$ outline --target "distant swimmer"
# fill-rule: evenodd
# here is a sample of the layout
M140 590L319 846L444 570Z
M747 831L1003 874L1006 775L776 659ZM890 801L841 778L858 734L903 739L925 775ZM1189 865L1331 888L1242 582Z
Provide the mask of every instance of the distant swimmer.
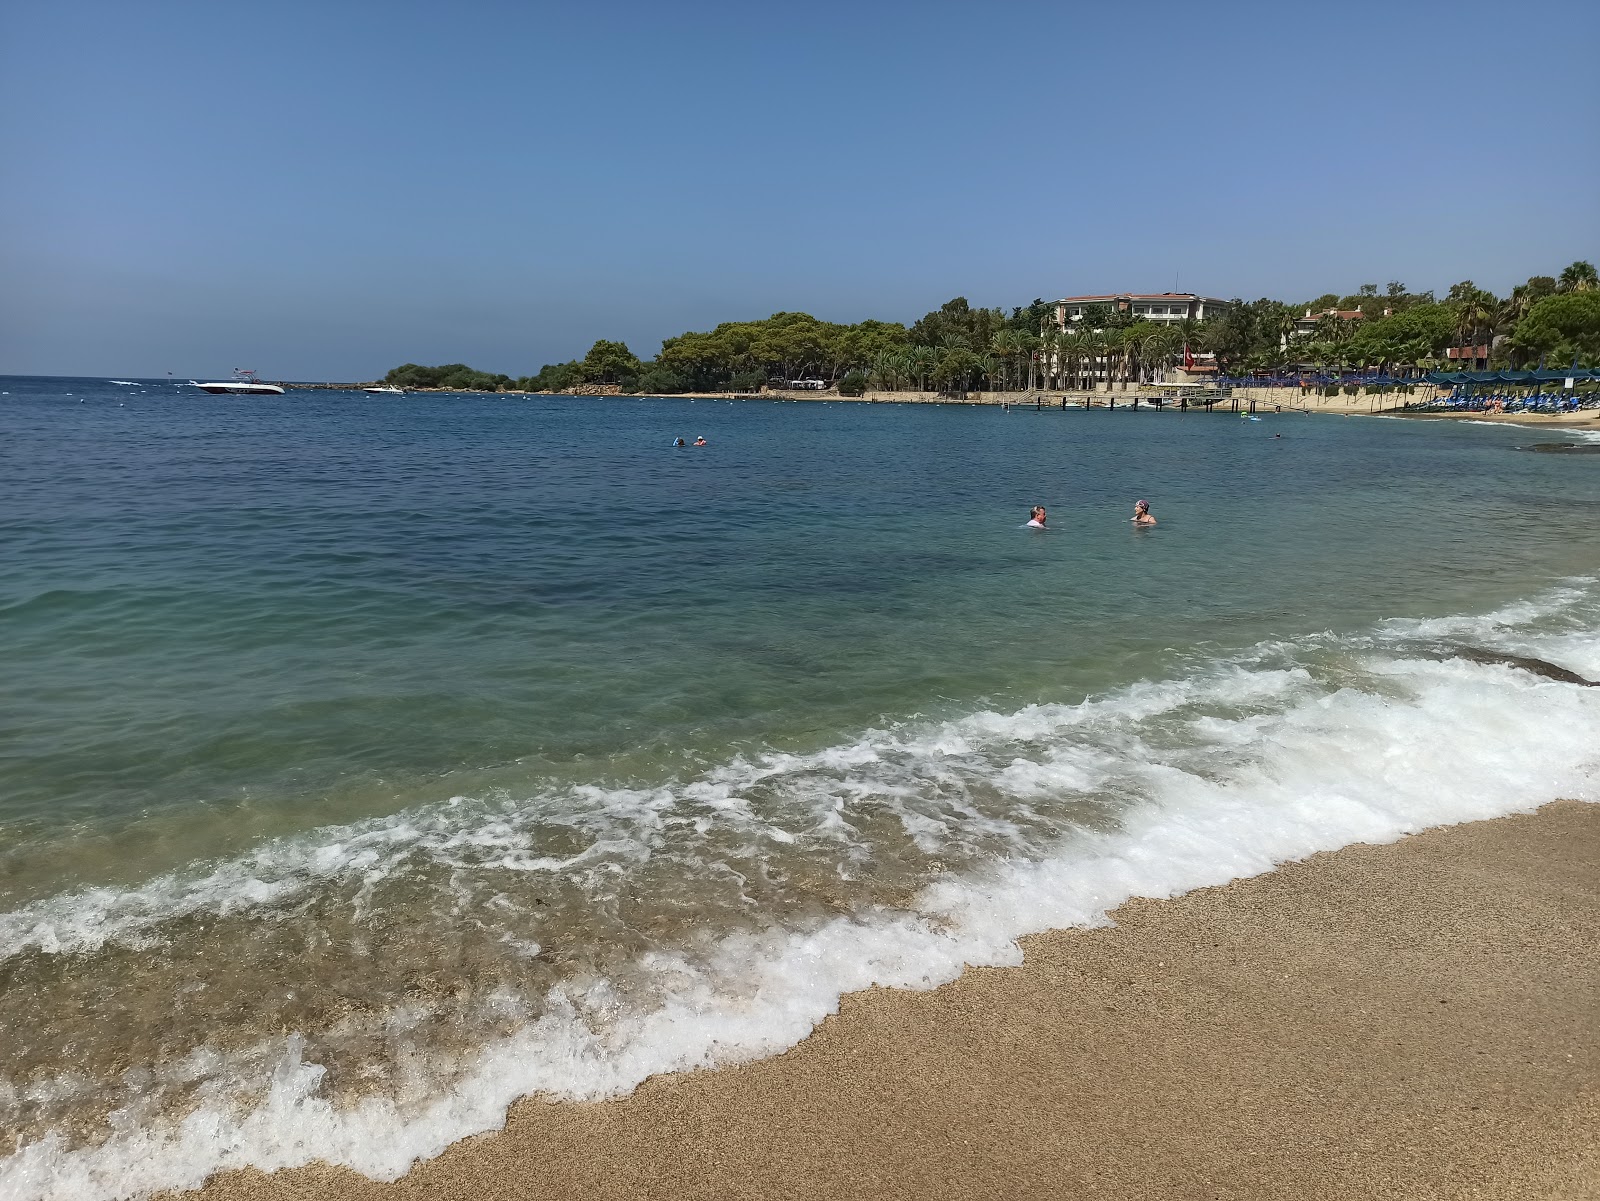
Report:
M673 443L674 447L685 447L687 444L684 438L678 436Z
M1026 528L1045 529L1047 516L1045 506L1037 505L1030 510L1030 519L1026 524Z
M1137 526L1152 526L1158 523L1150 512L1150 506L1147 500L1140 499L1135 503L1134 514L1131 520Z
M709 445L708 441L707 441L703 435L697 437L693 445L696 447L701 447Z

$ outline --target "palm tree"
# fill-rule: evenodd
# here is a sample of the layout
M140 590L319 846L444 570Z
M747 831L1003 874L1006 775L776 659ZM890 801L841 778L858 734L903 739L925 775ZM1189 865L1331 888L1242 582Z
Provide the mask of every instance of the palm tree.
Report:
M1052 389L1067 390L1073 352L1073 335L1063 329L1050 337L1048 366Z
M1184 317L1176 326L1184 344L1192 348L1198 345L1202 330L1201 323L1190 317Z
M1558 280L1558 290L1564 292L1580 292L1594 290L1600 287L1600 281L1595 266L1587 261L1580 260L1571 264L1563 270Z
M1497 327L1498 303L1492 294L1482 290L1477 290L1461 300L1457 314L1457 328L1460 345L1475 347L1481 344L1491 344ZM1480 337L1484 338L1484 343L1479 342Z
M1084 362L1093 354L1093 344L1091 336L1081 331L1067 334L1065 346L1066 360L1071 370L1072 386L1074 390L1082 386Z
M1002 388L996 390L1009 390L1011 373L1010 367L1018 351L1017 336L1013 331L1002 329L994 334L990 342L989 353L1002 370Z
M941 353L932 375L944 392L965 391L973 371L979 368L979 362L972 352L964 346L954 346Z
M1036 378L1035 367L1044 340L1041 336L1025 332L1016 334L1019 357L1026 363L1027 373L1027 390L1030 392L1034 390Z
M1526 316L1534 302L1533 294L1526 284L1513 287L1510 296L1503 306L1509 321L1513 324Z
M1090 368L1090 376L1091 384L1098 384L1102 371L1108 388L1111 381L1112 358L1116 352L1117 342L1116 335L1108 331L1097 331L1087 335L1089 355L1091 359Z
M1164 372L1181 348L1181 337L1178 330L1170 326L1163 326L1145 337L1143 349L1144 362L1153 377L1156 370Z
M1040 364L1043 369L1042 378L1046 389L1058 387L1063 368L1063 345L1066 335L1060 331L1050 331L1041 336L1039 348Z
M886 351L879 355L872 365L870 376L875 386L887 391L897 391L902 389L906 381L908 364L906 356Z
M1277 317L1272 325L1271 332L1278 336L1280 346L1286 350L1291 345L1297 329L1294 311L1285 308Z
M1139 380L1142 370L1143 331L1136 326L1131 326L1120 331L1119 339L1121 355L1121 382L1125 385L1132 379Z
M1345 341L1350 331L1346 322L1335 314L1328 314L1318 320L1315 331L1315 336L1320 339L1336 345Z

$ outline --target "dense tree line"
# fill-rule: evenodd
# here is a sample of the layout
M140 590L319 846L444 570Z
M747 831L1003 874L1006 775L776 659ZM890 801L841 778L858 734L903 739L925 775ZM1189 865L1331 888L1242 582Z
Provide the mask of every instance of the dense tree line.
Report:
M515 383L509 376L478 371L462 363L430 367L407 363L388 372L384 382L407 388L434 388L463 391L497 391L512 387Z
M971 390L1075 389L1106 381L1142 381L1158 377L1183 361L1185 353L1213 356L1219 369L1234 374L1299 367L1425 371L1444 366L1451 346L1490 346L1494 365L1523 366L1537 361L1600 367L1600 281L1592 264L1576 261L1557 277L1533 276L1502 299L1466 280L1453 286L1441 301L1430 292L1412 293L1400 282L1364 285L1352 296L1329 293L1298 306L1271 299L1235 300L1223 314L1206 322L1155 323L1106 305L1090 305L1079 320L1058 328L1053 304L1040 300L1009 310L975 307L959 296L908 326L873 320L841 325L791 311L667 338L654 360L640 360L624 342L597 340L582 359L543 366L538 373L515 380L454 364L438 367L409 364L391 370L385 380L401 387L562 392L593 385L652 395L692 392L749 391L799 380L820 380L849 396L873 389L960 392ZM1307 312L1317 319L1308 337L1303 327Z

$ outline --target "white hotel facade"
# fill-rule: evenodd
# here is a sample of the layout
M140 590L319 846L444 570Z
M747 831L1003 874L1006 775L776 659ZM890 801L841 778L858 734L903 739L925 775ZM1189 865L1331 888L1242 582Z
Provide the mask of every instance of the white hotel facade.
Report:
M1114 294L1068 297L1055 302L1055 322L1059 329L1068 329L1074 323L1082 321L1085 311L1092 306L1104 305L1137 318L1167 324L1175 324L1187 320L1202 321L1219 317L1231 308L1230 301L1194 294L1164 293L1160 294Z

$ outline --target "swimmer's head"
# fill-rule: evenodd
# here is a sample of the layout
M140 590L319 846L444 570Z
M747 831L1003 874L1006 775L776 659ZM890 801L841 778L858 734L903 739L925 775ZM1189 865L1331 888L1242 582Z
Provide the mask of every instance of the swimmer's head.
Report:
M1149 501L1142 499L1136 501L1135 508L1137 512L1147 512L1149 509Z
M1046 510L1044 506L1040 505L1036 505L1030 511L1030 517L1035 520L1043 520L1046 515Z

